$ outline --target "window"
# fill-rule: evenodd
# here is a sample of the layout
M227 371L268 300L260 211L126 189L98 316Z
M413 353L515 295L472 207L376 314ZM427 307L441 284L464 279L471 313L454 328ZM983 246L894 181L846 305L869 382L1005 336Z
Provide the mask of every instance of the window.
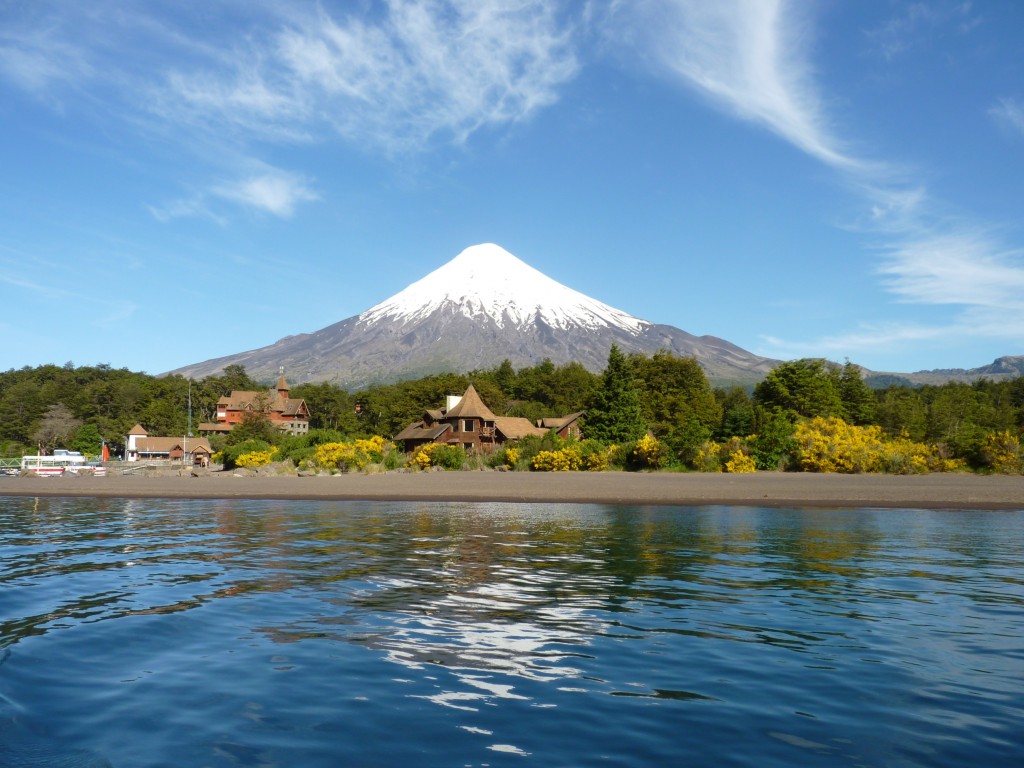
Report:
M462 432L475 432L474 424L474 420L470 419L467 419L462 421Z

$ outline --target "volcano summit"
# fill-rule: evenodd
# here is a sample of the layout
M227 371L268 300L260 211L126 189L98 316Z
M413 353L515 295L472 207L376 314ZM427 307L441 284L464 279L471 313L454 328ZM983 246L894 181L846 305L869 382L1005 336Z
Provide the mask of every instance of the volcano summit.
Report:
M327 381L349 389L443 372L461 372L497 366L506 358L517 368L536 364L549 357L556 365L577 361L593 372L603 370L612 343L624 351L651 354L661 349L696 358L714 384L749 384L760 380L776 361L754 355L724 340L709 336L697 337L673 327L642 320L560 284L493 243L470 246L446 264L369 310L312 333L286 337L269 346L202 362L172 371L185 376L200 377L217 373L230 364L241 364L256 379L273 379L283 365L291 382Z

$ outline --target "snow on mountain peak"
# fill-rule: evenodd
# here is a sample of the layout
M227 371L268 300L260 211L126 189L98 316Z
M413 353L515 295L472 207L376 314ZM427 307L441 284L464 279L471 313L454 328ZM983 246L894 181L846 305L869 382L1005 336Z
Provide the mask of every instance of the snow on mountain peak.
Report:
M531 325L539 321L558 329L617 327L636 334L651 324L571 289L546 276L499 246L490 243L471 246L447 263L388 299L363 312L359 317L359 322L371 325L385 320L407 322L425 319L441 309L458 312L472 319L488 318L500 327L510 324L517 327Z

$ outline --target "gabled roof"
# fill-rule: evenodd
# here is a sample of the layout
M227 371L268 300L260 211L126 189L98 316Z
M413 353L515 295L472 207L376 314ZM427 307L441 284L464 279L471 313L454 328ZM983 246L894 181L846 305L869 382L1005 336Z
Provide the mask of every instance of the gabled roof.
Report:
M477 418L492 422L498 418L483 402L474 387L470 385L459 402L445 414L444 419L465 418Z
M269 396L269 405L270 411L289 416L303 415L309 411L303 398L283 398L275 389L264 392L232 390L230 394L218 399L217 406L233 410L248 410L259 396Z
M137 423L129 430L128 435L146 436L149 433L138 423Z
M564 428L571 424L585 414L584 410L562 417L545 417L539 421L539 426L548 429L552 429L559 430Z
M548 430L533 425L528 418L520 417L494 417L495 425L498 431L507 439L517 439L532 435L540 437L544 436Z
M412 424L393 437L394 442L410 440L426 440L430 441L434 440L445 432L451 429L451 425L446 423L441 423L428 426L426 426L422 420Z
M213 453L207 438L193 437L186 438L182 437L140 437L136 442L136 449L141 453L169 453L176 448L185 449L192 453L199 452Z
M226 433L232 430L234 425L230 423L210 422L203 422L198 425L197 429L201 432L221 432Z

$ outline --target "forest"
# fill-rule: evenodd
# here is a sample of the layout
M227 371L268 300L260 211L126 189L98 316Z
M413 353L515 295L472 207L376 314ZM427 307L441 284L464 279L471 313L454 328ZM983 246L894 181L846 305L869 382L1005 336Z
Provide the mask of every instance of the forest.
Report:
M734 469L807 469L821 471L910 471L907 467L857 464L857 444L864 441L904 446L904 464L917 452L930 469L960 467L983 471L1021 472L1021 436L1024 431L1024 379L919 386L895 385L873 391L865 384L860 368L812 358L782 363L753 389L712 387L697 361L662 352L651 355L624 354L613 346L604 372L592 373L576 362L558 366L549 361L516 370L508 361L492 369L436 375L349 392L326 382L293 385L290 396L305 399L311 414L310 428L353 439L394 435L428 409L441 407L447 394L461 394L471 382L495 414L539 418L585 411L584 436L604 446L630 445L633 453L642 438L652 455L644 466L708 469ZM77 367L73 363L27 367L0 373L0 455L12 457L60 446L96 455L102 440L118 456L130 427L139 422L152 435L184 435L202 421L214 421L216 400L234 390L262 390L273 383L252 380L242 366L228 366L221 374L193 381L177 376L155 376L102 365ZM212 439L216 449L242 440L245 430Z

